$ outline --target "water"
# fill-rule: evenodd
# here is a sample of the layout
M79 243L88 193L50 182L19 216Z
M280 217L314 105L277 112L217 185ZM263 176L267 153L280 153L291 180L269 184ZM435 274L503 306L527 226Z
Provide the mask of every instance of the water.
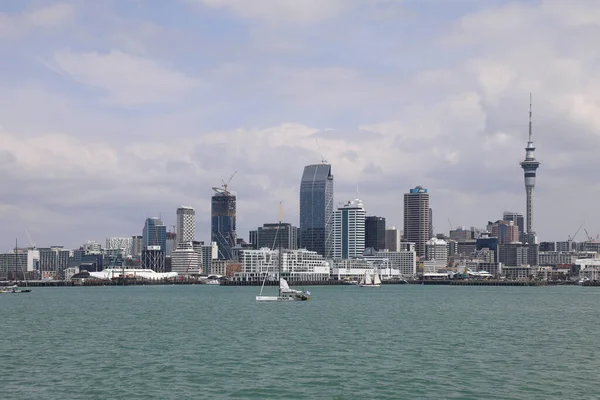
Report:
M455 287L408 285L392 285L369 289L352 286L313 287L311 301L287 303L256 303L257 287L191 286L96 287L82 288L35 288L31 294L0 295L0 394L1 399L168 399L199 398L280 399L284 398L329 399L531 399L600 398L600 391L595 378L600 365L597 335L600 331L599 288L563 287Z

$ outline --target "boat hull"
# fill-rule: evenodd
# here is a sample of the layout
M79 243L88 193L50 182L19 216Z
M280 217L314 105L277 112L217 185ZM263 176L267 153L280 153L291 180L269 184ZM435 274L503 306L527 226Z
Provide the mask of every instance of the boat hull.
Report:
M303 301L308 300L308 297L304 298L285 297L273 296L256 296L256 301L265 302L280 302L299 301Z
M382 285L378 284L361 284L358 286L363 287L379 287Z

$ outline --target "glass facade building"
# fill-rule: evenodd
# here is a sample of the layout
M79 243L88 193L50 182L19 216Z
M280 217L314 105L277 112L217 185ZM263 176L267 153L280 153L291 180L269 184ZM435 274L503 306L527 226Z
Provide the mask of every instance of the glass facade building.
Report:
M326 258L331 258L333 246L333 216L334 208L333 204L334 178L331 172L331 164L318 164L306 166L302 176L300 188L300 239L301 247L310 251L314 251Z
M160 218L153 217L151 218L147 218L143 230L143 245L142 250L146 250L150 246L160 246L161 251L166 251L166 227Z
M367 216L365 220L365 248L372 248L378 251L386 249L386 221L384 217L372 216Z
M232 248L236 246L236 196L230 192L216 192L211 199L211 241L217 243L218 251L218 259L228 260L232 259Z

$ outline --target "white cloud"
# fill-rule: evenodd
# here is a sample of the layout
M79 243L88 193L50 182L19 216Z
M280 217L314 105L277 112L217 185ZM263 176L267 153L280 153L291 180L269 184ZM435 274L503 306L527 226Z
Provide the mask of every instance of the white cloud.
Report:
M66 3L55 3L43 7L27 9L20 13L0 13L0 38L5 37L12 37L24 34L33 29L40 28L46 29L60 27L73 21L75 13L72 6Z
M84 53L56 53L54 60L55 64L58 69L82 84L102 90L106 93L110 102L126 106L151 103L158 103L182 100L185 95L201 85L199 80L169 69L150 59L140 57L117 51L111 51L107 53L90 52Z
M336 17L354 4L354 0L304 0L300 1L294 0L255 0L251 1L245 0L186 0L190 3L214 9L227 9L244 18L255 18L264 20L275 23L288 21L302 23L320 21Z

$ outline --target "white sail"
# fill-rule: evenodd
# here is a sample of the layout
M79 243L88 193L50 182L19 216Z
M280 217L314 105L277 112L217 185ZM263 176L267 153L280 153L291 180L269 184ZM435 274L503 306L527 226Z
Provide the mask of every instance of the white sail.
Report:
M378 274L377 273L374 275L373 284L376 285L380 285L381 283L381 281Z
M366 285L370 285L372 284L371 275L369 273L365 273L364 280L364 284Z
M280 278L280 288L283 289L289 289L289 286L287 282L284 278Z

